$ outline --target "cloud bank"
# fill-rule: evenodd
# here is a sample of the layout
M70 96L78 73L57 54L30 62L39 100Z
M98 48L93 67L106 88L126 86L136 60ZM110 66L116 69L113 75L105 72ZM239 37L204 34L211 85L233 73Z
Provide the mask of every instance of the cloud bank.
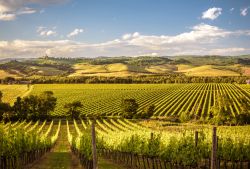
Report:
M241 46L232 46L226 43L228 41L232 41L240 36L250 36L250 30L241 30L231 31L207 24L201 23L190 28L190 31L178 34L174 36L164 35L143 35L138 32L132 33L126 33L119 38L101 43L92 43L94 44L69 40L41 41L42 40L34 41L22 40L4 41L0 41L0 57L4 58L11 57L38 57L43 56L46 52L49 56L58 57L86 57L109 56L119 56L123 55L130 56L136 56L145 54L145 53L157 55L208 55L237 55L250 53L250 47L245 48ZM42 27L37 30L40 33L45 29ZM51 34L47 32L46 35Z

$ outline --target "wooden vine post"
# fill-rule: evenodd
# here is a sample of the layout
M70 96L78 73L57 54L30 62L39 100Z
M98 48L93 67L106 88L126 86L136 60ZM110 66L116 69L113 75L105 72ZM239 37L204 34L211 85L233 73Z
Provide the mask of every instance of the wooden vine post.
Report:
M211 161L211 169L216 169L217 165L217 128L215 127L213 127L212 142Z
M96 144L96 140L95 125L95 118L92 122L92 126L91 130L92 136L92 146L93 160L93 169L98 169L97 164L97 159L98 161L97 157Z

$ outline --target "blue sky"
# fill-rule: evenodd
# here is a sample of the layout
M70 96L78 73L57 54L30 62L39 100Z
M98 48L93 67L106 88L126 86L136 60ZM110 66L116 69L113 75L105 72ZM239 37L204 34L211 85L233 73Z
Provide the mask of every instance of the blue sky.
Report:
M85 57L108 56L115 56L126 55L130 56L149 55L187 55L191 54L198 55L216 54L223 55L237 55L250 53L250 0L190 0L186 1L182 0L15 0L0 0L0 57L38 57L45 54L57 57Z

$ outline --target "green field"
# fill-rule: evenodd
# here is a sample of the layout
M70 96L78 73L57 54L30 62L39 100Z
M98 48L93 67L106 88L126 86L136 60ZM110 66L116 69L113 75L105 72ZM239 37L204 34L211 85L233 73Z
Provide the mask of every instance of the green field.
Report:
M217 92L222 93L228 93L229 96L233 104L230 108L230 113L234 115L241 113L241 106L237 99L242 96L243 96L250 100L249 89L248 85L220 84L147 84L149 85L141 84L124 85L120 84L109 85L101 84L90 85L86 84L53 84L46 85L35 85L31 93L34 94L38 94L46 90L52 90L58 99L58 105L53 115L63 115L65 111L63 107L65 103L80 100L84 105L81 111L84 114L95 114L112 116L116 116L121 113L120 106L122 98L134 98L139 104L138 112L143 111L143 108L149 104L154 104L156 107L155 112L155 116L170 116L179 115L183 112L191 114L195 114L205 118L216 100L215 95Z
M206 65L189 68L185 69L185 67L183 70L184 65L182 65L181 67L180 65L180 70L176 71L182 73L183 73L188 76L204 76L208 77L223 76L240 76L239 69L236 68L238 67L232 66L222 66Z
M240 114L242 109L238 99L241 97L245 97L249 102L250 98L250 86L246 85L206 83L203 84L38 84L34 85L28 90L26 85L1 85L0 90L3 91L4 96L3 101L14 103L13 102L17 96L25 96L29 94L39 94L45 91L53 91L55 96L58 99L56 108L52 115L57 116L65 115L65 109L63 108L66 103L79 100L85 105L81 109L81 114L96 114L106 116L115 116L120 115L121 111L120 108L121 100L124 98L131 98L135 99L139 105L138 113L142 112L145 106L152 104L156 105L154 116L177 116L184 112L190 114L195 114L202 118L206 118L211 108L216 101L216 93L228 93L231 103L229 112L233 115Z

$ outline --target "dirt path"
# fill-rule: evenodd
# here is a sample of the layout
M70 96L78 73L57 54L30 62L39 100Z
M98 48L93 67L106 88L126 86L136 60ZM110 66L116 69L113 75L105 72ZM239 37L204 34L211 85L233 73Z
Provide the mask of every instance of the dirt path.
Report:
M44 157L43 157L31 165L30 169L82 169L81 165L80 165L79 161L76 156L75 156L71 153L70 146L67 139L67 129L65 124L64 123L61 127L60 134L59 132L59 137L55 146L52 150L52 151L44 155Z

